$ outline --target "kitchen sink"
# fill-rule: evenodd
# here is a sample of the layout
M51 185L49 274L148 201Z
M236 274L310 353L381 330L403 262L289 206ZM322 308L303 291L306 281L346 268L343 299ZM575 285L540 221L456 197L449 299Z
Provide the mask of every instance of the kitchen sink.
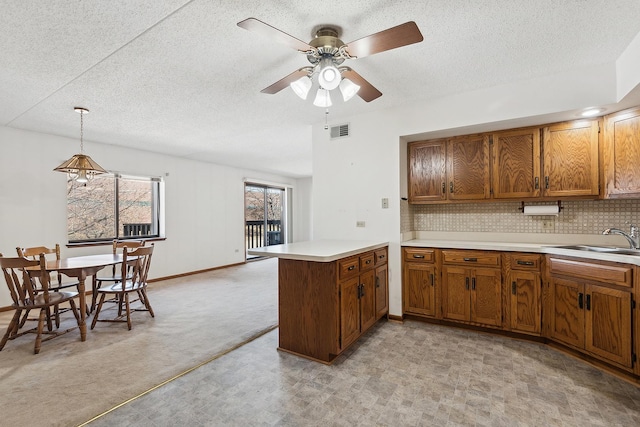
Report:
M560 249L564 249L595 252L602 253L607 253L621 255L627 255L640 256L640 249L621 248L617 247L605 246L578 245L577 245L569 245L565 246L555 246Z

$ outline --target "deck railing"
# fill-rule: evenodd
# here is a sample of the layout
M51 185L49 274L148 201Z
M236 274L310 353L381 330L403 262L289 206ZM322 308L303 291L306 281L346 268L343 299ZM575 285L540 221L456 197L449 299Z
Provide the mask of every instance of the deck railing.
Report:
M281 220L268 220L265 231L265 223L263 220L251 220L249 221L245 221L245 232L246 248L249 249L257 247L280 244L282 243ZM265 240L265 233L266 231L266 243Z

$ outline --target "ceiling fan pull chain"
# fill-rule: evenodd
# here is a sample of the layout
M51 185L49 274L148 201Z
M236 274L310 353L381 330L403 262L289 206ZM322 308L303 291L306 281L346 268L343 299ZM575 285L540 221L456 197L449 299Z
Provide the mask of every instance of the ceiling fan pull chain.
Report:
M327 108L326 107L325 114L325 122L324 129L327 130L329 129L328 122L329 109Z

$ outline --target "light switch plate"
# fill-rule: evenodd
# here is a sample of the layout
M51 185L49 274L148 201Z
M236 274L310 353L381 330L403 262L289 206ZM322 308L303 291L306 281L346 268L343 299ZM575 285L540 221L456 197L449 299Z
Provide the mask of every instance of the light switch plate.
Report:
M389 199L387 198L382 198L382 208L384 209L389 208Z
M356 226L357 227L365 227L365 221L357 221Z

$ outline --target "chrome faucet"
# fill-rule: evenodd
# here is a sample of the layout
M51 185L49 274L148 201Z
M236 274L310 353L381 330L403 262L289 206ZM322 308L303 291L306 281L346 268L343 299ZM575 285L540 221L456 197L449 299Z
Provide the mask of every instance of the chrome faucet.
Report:
M631 223L630 228L630 232L628 233L616 228L610 228L606 229L601 233L604 235L617 234L621 235L626 238L629 243L631 249L640 249L640 237L639 228Z

